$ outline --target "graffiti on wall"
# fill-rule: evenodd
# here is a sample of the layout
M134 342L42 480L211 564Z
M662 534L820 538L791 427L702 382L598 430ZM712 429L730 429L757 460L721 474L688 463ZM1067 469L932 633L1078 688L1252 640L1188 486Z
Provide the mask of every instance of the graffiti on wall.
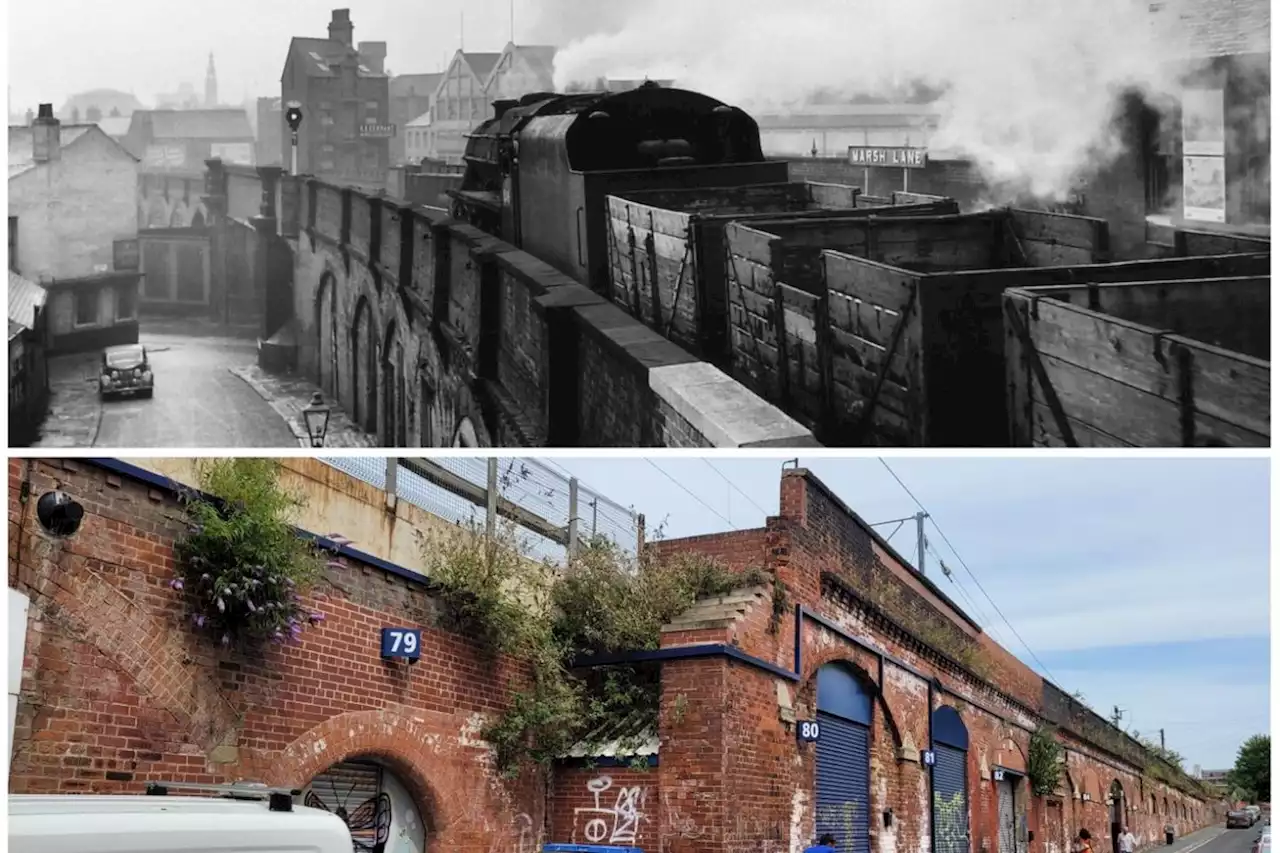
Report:
M593 798L593 806L574 809L573 843L578 843L580 833L586 843L630 846L635 844L641 823L646 817L643 810L645 802L645 790L640 786L621 786L615 789L610 776L599 776L589 781L586 786Z

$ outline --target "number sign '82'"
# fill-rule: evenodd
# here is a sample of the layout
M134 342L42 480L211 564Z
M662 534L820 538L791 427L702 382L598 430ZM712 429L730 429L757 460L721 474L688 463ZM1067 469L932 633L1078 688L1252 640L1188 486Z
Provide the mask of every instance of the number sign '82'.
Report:
M381 658L405 658L411 660L419 660L421 652L421 633L420 629L402 628L383 628L381 635Z
M816 721L800 721L797 726L797 736L799 740L806 742L815 742L819 740L820 732L820 724Z

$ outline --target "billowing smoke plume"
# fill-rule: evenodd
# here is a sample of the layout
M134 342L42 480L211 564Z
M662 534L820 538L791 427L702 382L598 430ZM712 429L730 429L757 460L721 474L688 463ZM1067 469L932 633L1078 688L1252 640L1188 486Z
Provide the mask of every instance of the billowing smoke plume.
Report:
M1114 117L1122 93L1139 91L1148 102L1162 107L1180 92L1177 42L1153 30L1147 3L1140 0L689 0L652 0L627 7L610 5L590 19L601 30L571 43L556 59L556 88L606 77L669 79L755 112L802 108L817 93L894 98L913 87L940 91L940 125L929 145L974 160L993 185L1043 198L1064 198L1075 181L1113 159L1123 144Z

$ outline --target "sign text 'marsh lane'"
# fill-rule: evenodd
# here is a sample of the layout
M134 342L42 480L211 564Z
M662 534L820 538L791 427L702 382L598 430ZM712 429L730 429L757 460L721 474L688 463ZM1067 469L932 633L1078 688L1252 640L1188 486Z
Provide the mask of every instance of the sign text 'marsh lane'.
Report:
M902 168L925 168L927 164L927 148L894 147L849 146L849 161L852 166Z

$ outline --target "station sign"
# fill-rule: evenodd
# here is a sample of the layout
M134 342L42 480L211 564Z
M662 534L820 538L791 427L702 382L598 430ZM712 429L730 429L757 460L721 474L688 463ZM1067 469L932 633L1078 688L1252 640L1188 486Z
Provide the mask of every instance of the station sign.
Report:
M373 138L377 139L386 138L393 138L396 134L396 124L368 123L360 126L359 135L363 138Z
M926 167L928 162L927 149L907 147L849 146L849 165L861 167L877 167L911 169L921 169Z
M797 736L800 741L805 742L818 742L820 735L820 724L816 721L800 721L797 725Z

